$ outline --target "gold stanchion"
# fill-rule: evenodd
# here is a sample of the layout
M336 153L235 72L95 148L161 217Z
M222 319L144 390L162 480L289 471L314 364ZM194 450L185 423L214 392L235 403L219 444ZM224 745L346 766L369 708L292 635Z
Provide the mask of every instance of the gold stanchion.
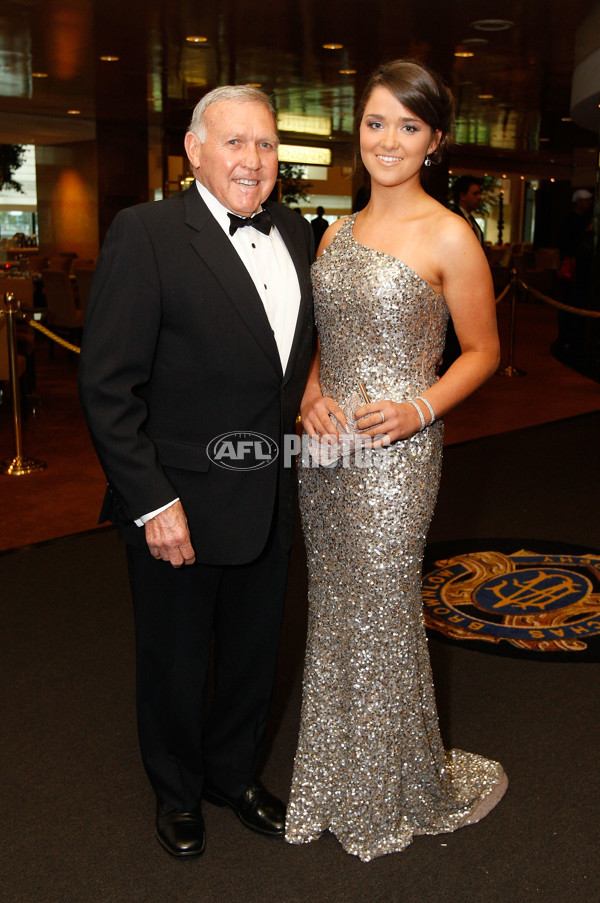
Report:
M497 371L498 375L509 377L521 377L526 375L525 371L519 369L514 366L514 352L515 338L516 316L516 309L518 289L518 283L517 272L514 267L511 271L511 305L510 328L509 353L509 362L506 367Z
M17 349L16 344L16 326L15 321L19 306L13 306L14 296L11 292L4 295L5 309L0 312L6 318L9 366L13 411L13 420L15 444L15 456L11 459L5 459L0 462L0 474L18 476L40 471L46 468L46 463L35 459L24 458L22 454L21 437L21 415Z

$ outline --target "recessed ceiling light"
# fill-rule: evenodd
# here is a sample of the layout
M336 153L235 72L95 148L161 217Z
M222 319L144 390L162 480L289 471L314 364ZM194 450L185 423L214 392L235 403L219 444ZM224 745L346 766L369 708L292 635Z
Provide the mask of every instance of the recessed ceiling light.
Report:
M493 19L483 19L472 22L471 27L481 31L494 32L507 30L514 26L514 24L511 20L503 19Z
M101 61L105 61L110 62L119 61L119 57L114 55L102 55L100 58Z
M470 51L463 47L458 47L454 53L454 56L458 58L470 58L474 57L474 52Z
M341 69L340 68L339 73L343 75L351 75L356 74L357 70L355 69Z
M248 87L260 88L262 87L262 83L258 82L248 82L244 84Z
M81 111L80 110L72 109L67 111L68 115L80 115Z
M561 120L563 122L571 122L573 121L571 117L562 117Z
M541 137L538 139L540 143L545 142L549 142L550 139L546 137Z
M42 72L32 72L31 74L32 78L47 78L49 74Z
M483 46L489 44L489 39L481 37L468 37L463 39L461 43L464 44L474 46Z
M193 44L200 44L205 43L209 40L206 36L191 35L186 37L186 42Z
M492 94L487 93L483 93L478 95L478 99L484 100L493 99L494 95Z
M335 43L326 43L321 46L325 49L332 50L338 50L343 49L343 44Z

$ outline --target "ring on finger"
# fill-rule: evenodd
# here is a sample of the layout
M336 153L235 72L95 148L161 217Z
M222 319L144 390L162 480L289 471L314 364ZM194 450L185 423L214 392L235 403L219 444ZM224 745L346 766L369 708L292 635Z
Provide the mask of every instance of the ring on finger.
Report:
M381 423L384 423L385 421L385 416L383 411L380 411L381 419Z

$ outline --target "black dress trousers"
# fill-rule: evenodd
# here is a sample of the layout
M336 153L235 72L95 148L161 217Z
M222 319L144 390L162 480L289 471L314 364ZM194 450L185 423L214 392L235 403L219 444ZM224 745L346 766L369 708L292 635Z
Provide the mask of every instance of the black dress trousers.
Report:
M228 566L192 565L174 569L169 563L155 560L148 551L128 545L127 554L134 609L137 663L136 670L138 731L143 762L159 802L187 811L195 807L202 795L205 782L211 787L235 798L244 792L255 776L263 741L276 666L289 558L282 548L275 527L261 556L249 564ZM214 690L206 713L211 655L213 663Z

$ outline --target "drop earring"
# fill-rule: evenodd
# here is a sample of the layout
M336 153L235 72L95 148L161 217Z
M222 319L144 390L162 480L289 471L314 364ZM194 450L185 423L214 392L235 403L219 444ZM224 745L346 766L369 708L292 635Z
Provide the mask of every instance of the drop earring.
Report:
M432 165L432 164L428 154L424 160L424 166L429 167Z

